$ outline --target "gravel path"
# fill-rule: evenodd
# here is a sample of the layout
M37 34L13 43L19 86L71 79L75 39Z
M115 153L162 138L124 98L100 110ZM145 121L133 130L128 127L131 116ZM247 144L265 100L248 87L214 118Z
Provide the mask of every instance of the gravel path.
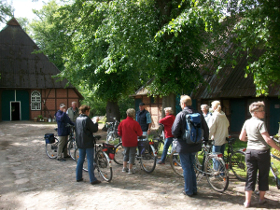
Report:
M139 164L136 164L137 169L135 175L130 175L121 172L122 167L113 162L113 179L109 184L103 181L100 185L94 186L89 184L89 178L87 173L84 173L84 181L79 183L75 181L75 169L76 165L74 161L69 159L65 162L61 162L49 159L45 152L45 143L43 137L45 133L51 133L57 124L25 122L22 121L18 122L0 122L0 209L60 209L58 210L82 209L177 209L244 209L243 205L244 199L244 183L239 182L231 174L229 187L227 191L223 193L218 193L211 189L204 177L202 177L198 184L198 195L191 198L185 196L181 193L183 189L183 179L175 175L169 164L157 166L155 170L152 174L148 174L141 170ZM266 205L261 206L257 204L257 197L254 196L252 209L280 209L280 197L279 192L275 187L271 187L267 194L268 201ZM105 133L100 131L98 134L105 136Z

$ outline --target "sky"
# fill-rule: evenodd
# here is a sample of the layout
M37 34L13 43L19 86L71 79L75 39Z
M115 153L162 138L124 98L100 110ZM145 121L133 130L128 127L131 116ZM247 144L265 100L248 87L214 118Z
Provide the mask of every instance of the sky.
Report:
M24 17L28 18L31 23L31 20L36 18L36 17L32 11L32 9L35 9L40 10L44 4L44 2L46 3L50 1L51 0L39 0L31 2L33 1L31 0L6 0L2 1L5 2L5 1L10 5L12 5L15 10L14 13L14 17L16 18L20 17L24 18ZM2 29L7 24L0 24L0 29Z

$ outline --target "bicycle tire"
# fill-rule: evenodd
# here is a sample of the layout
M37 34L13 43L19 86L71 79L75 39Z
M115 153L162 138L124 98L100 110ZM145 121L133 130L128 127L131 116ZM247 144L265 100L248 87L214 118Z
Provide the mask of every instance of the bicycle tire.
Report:
M74 154L75 150L77 147L76 142L74 138L68 140L67 149L68 153L71 157L74 161L75 160L75 156Z
M85 155L85 159L83 165L83 170L86 172L88 172L88 165L87 158ZM79 150L80 149L76 148L74 154L75 157L75 161L78 162L79 156Z
M140 156L140 164L143 170L148 173L152 173L154 170L156 166L157 156L154 149L153 145L149 145L149 147L145 149L145 150Z
M120 165L124 164L123 163L124 151L124 147L123 149L122 143L120 143L116 146L115 147L115 155L113 161L114 159L114 162Z
M229 179L228 172L227 170L224 162L223 159L211 154L208 154L210 155L206 158L204 166L205 167L204 170L206 173L206 178L211 187L216 191L220 192L224 192L228 187L229 183ZM216 160L218 163L218 168L214 169L214 165L213 161Z
M109 182L112 180L113 174L112 168L111 161L106 153L100 150L98 151L97 152L95 158L96 166L97 164L97 169L102 178L106 181Z
M57 153L59 140L55 137L54 136L55 142L51 144L46 144L45 149L46 147L46 152L47 156L51 159L56 159L57 157Z
M175 151L174 150L170 156L170 163L171 167L176 174L182 177L183 177L183 171L180 160L179 154Z
M246 182L247 170L245 159L245 153L240 151L237 151L231 154L229 164L230 168L233 172L235 176L236 176L238 180Z

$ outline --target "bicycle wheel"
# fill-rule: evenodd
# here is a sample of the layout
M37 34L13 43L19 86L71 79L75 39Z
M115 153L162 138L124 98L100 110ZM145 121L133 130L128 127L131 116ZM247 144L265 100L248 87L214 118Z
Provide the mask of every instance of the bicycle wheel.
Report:
M153 145L149 145L149 147L145 149L145 151L141 154L140 159L140 164L144 171L148 173L149 173L153 172L156 166L157 156L154 149Z
M75 159L75 155L74 154L76 147L77 149L75 138L74 140L73 138L68 141L67 149L68 153L71 157L74 161Z
M114 148L116 148L115 151L114 162L121 165L123 164L124 150L123 145L122 147L122 143L120 143Z
M55 137L54 136L55 142L51 144L46 144L46 153L50 159L54 159L57 158L57 152L59 140Z
M230 164L230 168L233 172L237 178L238 180L242 181L246 181L247 171L247 169L245 159L245 153L240 151L237 151L231 154L229 164Z
M170 164L174 172L178 175L182 177L183 177L183 171L180 160L179 154L175 151L170 155Z
M213 154L209 154L209 155L206 159L204 165L205 168L204 169L206 173L206 178L211 187L215 190L219 192L223 192L224 191L228 188L229 180L228 172L225 166L225 164L222 158L217 157L217 155ZM215 168L214 166L215 164Z
M105 181L110 182L112 179L113 173L111 163L111 161L108 156L105 152L98 150L95 159L95 161L97 165L98 171L102 177Z
M88 172L88 165L87 158L85 155L85 159L83 165L83 170L87 172ZM73 159L77 162L78 162L79 156L79 150L80 149L76 148L74 154L75 159Z

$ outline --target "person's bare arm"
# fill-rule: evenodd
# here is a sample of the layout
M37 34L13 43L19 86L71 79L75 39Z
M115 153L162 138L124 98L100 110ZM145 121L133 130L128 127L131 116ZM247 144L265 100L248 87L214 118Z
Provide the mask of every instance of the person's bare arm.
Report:
M274 148L280 151L280 147L276 145L274 141L272 140L274 139L271 139L268 133L269 132L265 132L261 134L264 139L267 143L267 144L273 148Z
M239 139L242 141L248 141L246 131L247 130L243 129L242 130L240 134Z

